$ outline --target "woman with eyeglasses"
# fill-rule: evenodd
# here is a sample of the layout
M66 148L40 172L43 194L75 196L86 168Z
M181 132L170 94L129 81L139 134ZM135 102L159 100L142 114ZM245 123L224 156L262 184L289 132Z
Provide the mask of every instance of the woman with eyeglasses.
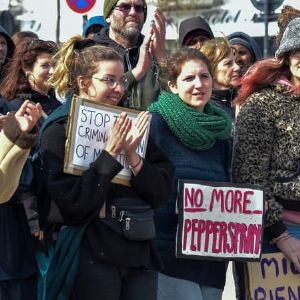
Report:
M159 257L150 239L136 240L130 239L107 224L107 219L99 219L99 213L104 207L108 219L112 218L111 205L118 200L123 201L145 203L154 209L163 205L170 193L170 183L173 169L171 164L165 155L157 148L149 138L145 160L135 152L150 121L148 112L140 112L134 125L124 111L116 121L109 134L105 148L82 176L77 176L63 173L64 164L66 133L65 124L54 122L49 124L42 133L41 142L41 153L51 199L58 207L64 219L64 225L82 225L85 229L80 244L80 255L78 269L74 273L68 270L68 278L76 277L71 289L67 294L71 294L71 299L132 300L155 300L157 291L157 271L160 267ZM57 110L66 109L67 112L74 93L81 97L99 103L117 106L125 92L124 71L123 60L115 50L104 46L96 45L93 41L76 36L67 41L57 54L57 66L53 73L51 81L60 94L69 95L65 105ZM130 187L110 182L113 178L124 167L115 159L123 150L132 172ZM51 274L51 269L48 276L54 278L56 274ZM46 292L54 293L51 286ZM70 226L66 227L71 230Z

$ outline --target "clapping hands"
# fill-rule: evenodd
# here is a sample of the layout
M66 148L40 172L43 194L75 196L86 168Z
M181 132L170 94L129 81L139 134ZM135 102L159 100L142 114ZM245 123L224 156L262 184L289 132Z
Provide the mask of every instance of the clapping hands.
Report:
M148 112L144 111L139 114L136 119L133 123L125 112L122 112L120 116L115 123L111 129L109 134L107 143L104 149L109 153L115 158L123 151L124 151L127 160L130 165L134 165L138 157L136 153L137 148L141 141L149 125L150 117Z
M28 100L26 100L15 114L15 118L18 124L21 131L26 132L30 132L36 124L41 116L43 112L42 107L39 103L37 104L32 103ZM0 115L0 130L2 129L3 125L3 124L7 118L7 115Z
M21 131L26 132L30 132L36 124L41 116L42 116L42 111L43 113L42 107L39 103L35 104L31 102L28 100L26 100L15 114L15 117L18 123L21 130Z

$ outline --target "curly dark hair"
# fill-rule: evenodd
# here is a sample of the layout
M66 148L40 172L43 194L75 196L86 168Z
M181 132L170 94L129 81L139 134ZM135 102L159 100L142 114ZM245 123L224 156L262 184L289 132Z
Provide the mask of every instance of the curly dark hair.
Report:
M300 10L288 5L285 5L282 9L277 21L278 27L279 27L279 31L277 35L276 40L277 46L279 46L284 32L289 22L295 18L300 17Z

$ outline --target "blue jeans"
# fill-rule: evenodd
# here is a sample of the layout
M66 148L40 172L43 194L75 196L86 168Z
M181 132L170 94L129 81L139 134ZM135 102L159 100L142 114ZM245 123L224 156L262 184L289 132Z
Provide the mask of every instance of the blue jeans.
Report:
M223 290L215 288L206 286L202 286L200 287L197 283L190 281L173 277L168 276L161 273L158 274L158 300L221 300Z

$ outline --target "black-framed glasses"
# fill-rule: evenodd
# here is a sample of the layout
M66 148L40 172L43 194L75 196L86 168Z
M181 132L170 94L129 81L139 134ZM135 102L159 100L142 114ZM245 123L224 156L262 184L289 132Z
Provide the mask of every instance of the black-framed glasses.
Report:
M104 82L109 88L113 89L117 87L117 85L119 85L123 88L125 89L126 87L126 80L127 79L123 78L119 80L116 79L111 77L101 78L95 77L91 77L101 82Z
M132 7L133 7L136 12L139 13L143 13L145 10L145 6L141 4L132 4L134 5L127 3L122 3L122 4L114 6L114 9L116 9L124 13L129 13Z

